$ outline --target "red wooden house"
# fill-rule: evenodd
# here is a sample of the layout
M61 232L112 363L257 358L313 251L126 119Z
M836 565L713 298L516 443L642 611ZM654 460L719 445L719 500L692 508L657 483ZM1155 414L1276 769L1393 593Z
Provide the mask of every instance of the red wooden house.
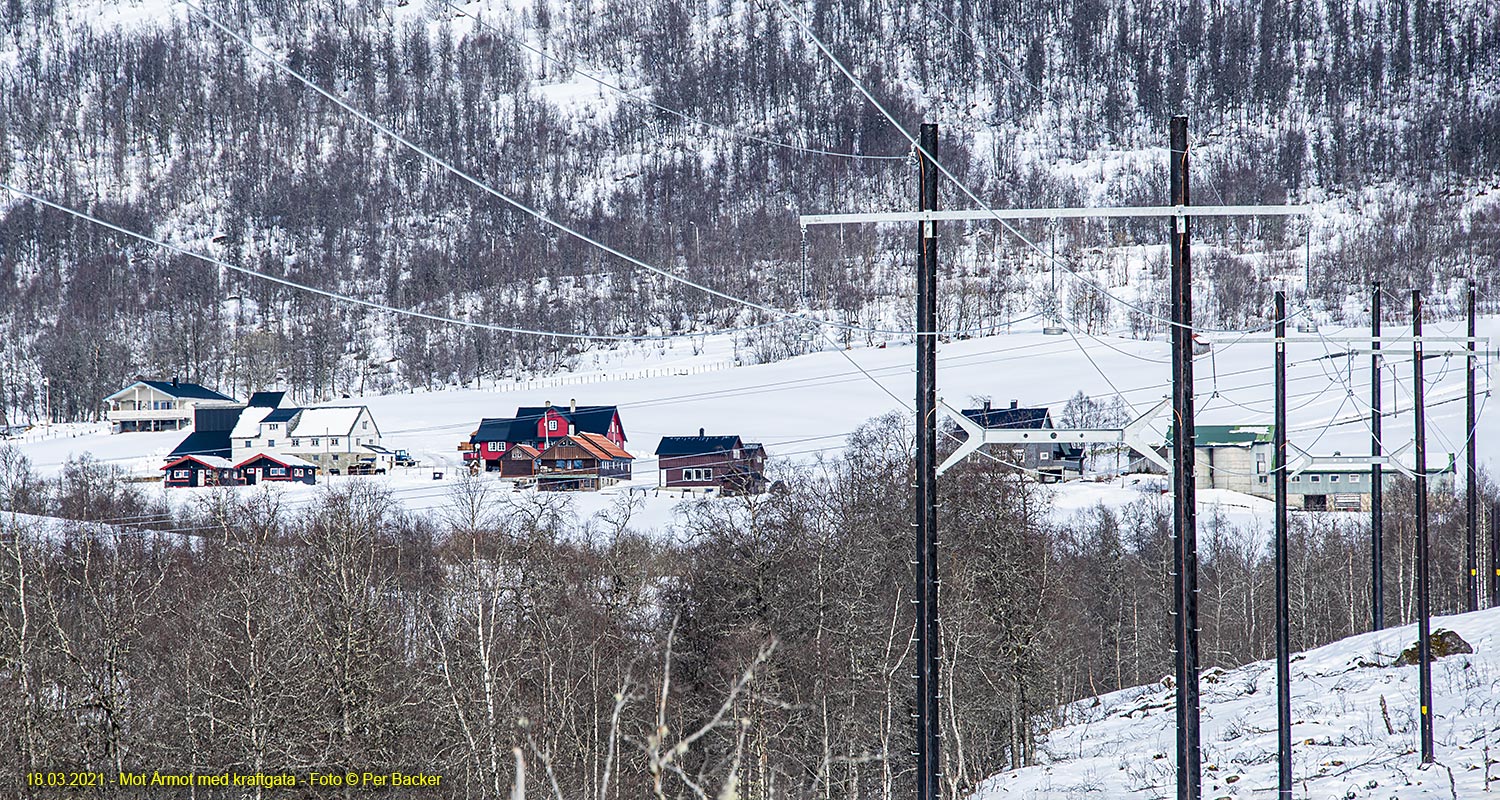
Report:
M627 438L616 406L579 406L573 400L567 407L548 405L540 407L520 407L513 418L485 418L467 442L458 445L466 461L483 460L487 471L504 471L502 460L510 449L519 445L526 445L542 453L559 440L575 433L586 433L601 436L623 450Z

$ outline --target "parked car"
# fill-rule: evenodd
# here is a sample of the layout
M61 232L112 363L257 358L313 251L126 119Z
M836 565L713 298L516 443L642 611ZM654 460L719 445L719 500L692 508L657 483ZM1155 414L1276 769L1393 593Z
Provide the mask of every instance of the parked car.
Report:
M352 476L357 475L369 475L386 474L386 469L377 467L376 460L372 457L367 457L349 465L347 470L347 474Z

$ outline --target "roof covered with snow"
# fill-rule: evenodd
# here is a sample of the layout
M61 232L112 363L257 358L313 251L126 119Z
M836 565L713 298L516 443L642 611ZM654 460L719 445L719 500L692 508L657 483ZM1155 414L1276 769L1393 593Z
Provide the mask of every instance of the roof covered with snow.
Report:
M261 459L268 459L284 466L309 467L315 467L316 465L297 456L277 451L257 451L238 462L234 467L242 467Z
M352 432L360 417L367 409L363 406L344 406L340 407L308 408L302 410L291 433L300 436L337 435L346 435Z
M275 409L268 406L258 406L252 405L243 410L230 435L234 439L247 439L256 437L259 433L259 424Z
M211 455L199 455L195 454L179 457L160 468L164 470L172 469L187 462L197 462L205 466L213 468L229 469L235 466L229 459Z

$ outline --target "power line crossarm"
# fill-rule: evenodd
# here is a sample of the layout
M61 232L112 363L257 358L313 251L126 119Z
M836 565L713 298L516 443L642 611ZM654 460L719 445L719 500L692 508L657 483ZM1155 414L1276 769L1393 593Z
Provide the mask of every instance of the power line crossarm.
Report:
M984 428L965 415L940 400L939 407L967 433L967 438L938 468L938 473L942 474L966 457L977 452L982 445L995 443L1018 444L1045 444L1124 443L1145 458L1168 470L1171 465L1145 441L1144 435L1148 430L1150 421L1165 410L1170 401L1164 400L1120 429L996 429Z

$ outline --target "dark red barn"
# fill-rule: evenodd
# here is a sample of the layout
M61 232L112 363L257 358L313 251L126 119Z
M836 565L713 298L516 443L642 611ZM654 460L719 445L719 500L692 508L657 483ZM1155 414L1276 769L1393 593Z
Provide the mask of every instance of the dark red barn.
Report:
M661 485L666 488L694 489L719 492L723 494L757 494L765 491L767 482L764 474L766 453L760 443L745 443L737 435L707 436L701 428L698 436L664 436L656 449Z

